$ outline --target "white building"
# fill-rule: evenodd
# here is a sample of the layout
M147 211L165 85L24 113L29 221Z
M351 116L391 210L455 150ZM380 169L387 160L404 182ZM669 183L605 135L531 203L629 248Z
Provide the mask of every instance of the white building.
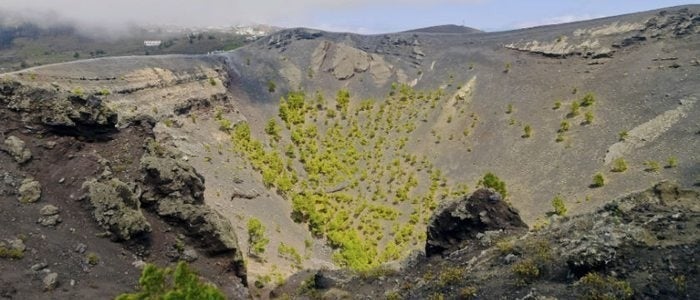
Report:
M149 47L157 47L161 45L162 41L160 40L144 40L144 46Z

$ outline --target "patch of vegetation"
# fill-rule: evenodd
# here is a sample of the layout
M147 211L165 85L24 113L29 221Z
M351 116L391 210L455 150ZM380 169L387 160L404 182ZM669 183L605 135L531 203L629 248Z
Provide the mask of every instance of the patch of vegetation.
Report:
M598 173L593 176L593 182L591 186L592 187L596 188L597 187L601 187L605 185L605 178L603 174L602 173Z
M593 123L595 117L594 116L593 112L589 111L587 111L584 115L584 120L583 124L588 125Z
M506 183L494 174L488 171L478 183L477 185L496 190L503 198L507 197Z
M567 209L565 205L564 200L560 195L558 195L554 197L552 201L553 213L560 216L565 216L567 212Z
M665 168L674 168L678 166L678 159L674 156L670 156L667 161Z
M86 262L90 265L94 266L98 264L100 262L100 258L99 257L96 253L92 252L89 252L86 256Z
M21 259L24 257L24 253L22 250L14 248L10 248L3 245L0 245L0 258L7 259Z
M509 73L511 69L512 66L510 62L509 62L505 64L503 72L505 73Z
M619 140L620 141L625 141L628 137L629 136L628 131L622 131L618 134Z
M269 239L265 237L265 226L261 223L259 219L255 218L250 218L247 224L248 233L249 237L248 240L250 249L248 250L253 254L259 256L264 253L269 242Z
M270 80L268 80L267 85L267 89L269 93L274 93L276 90L276 83L274 81Z
M551 108L554 110L557 110L561 108L562 104L562 102L561 101L557 101L553 104L555 105Z
M533 130L532 129L530 125L525 125L523 129L524 133L522 136L522 138L530 138L532 135Z
M569 114L568 113L567 117L572 118L578 116L580 113L580 105L577 101L573 101L571 104L571 106Z
M628 167L626 161L623 159L625 158L618 158L613 161L613 166L611 170L613 172L624 172L626 171Z
M505 113L507 114L511 114L513 111L513 106L512 104L508 104L507 108Z
M645 171L648 172L658 172L660 169L660 165L657 161L649 160L650 161L645 161L644 164L646 166Z
M160 268L151 264L146 265L139 280L139 291L135 293L130 293L122 294L116 297L117 300L163 299L196 299L219 300L225 300L224 294L212 284L201 282L198 275L188 267L187 263L181 261L174 270L170 268Z
M526 284L531 282L536 279L540 276L540 271L539 267L536 262L532 259L525 259L515 263L512 269L513 273L518 277L518 283L522 285L522 284Z
M216 80L212 77L209 77L208 80L211 86L216 86L217 84Z
M585 107L592 106L595 102L596 101L595 96L593 93L586 93L582 99L581 100L581 106Z
M584 276L577 282L577 286L582 290L583 299L597 300L600 299L632 299L634 292L630 284L626 281L617 279L611 276L606 276L595 273L589 273Z
M419 118L438 119L441 113L438 104L445 99L443 90L417 91L404 84L392 84L391 95L382 101L371 99L355 101L347 90L337 91L333 105L328 105L320 91L310 98L302 91L291 92L281 99L277 116L266 123L265 134L275 142L264 143L253 135L247 122L238 123L229 130L233 147L263 178L263 183L291 202L295 221L307 224L311 233L319 238L324 238L335 251L333 258L338 265L361 271L371 269L385 262L401 258L411 248L424 242L426 234L424 228L431 213L443 199L466 190L458 184L450 182L427 158L406 152L406 148L416 142L411 134L419 126L428 127ZM404 213L409 215L409 222L400 222L399 217ZM462 139L454 134L449 134L451 140ZM459 126L458 121L443 126Z
M560 129L558 131L559 133L563 133L568 131L570 128L570 123L567 121L565 120L560 123Z
M444 270L438 275L437 285L440 287L452 286L460 282L464 278L466 271L464 267L457 266L455 267L451 267Z
M278 254L283 257L290 259L294 264L295 268L301 268L302 258L302 257L295 248L291 246L284 243L280 243L278 247Z

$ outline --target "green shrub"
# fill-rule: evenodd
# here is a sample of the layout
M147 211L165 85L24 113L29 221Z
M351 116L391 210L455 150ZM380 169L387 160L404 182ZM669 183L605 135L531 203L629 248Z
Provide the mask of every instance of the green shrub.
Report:
M513 106L512 104L508 104L506 111L506 114L511 114L513 111Z
M560 129L558 131L559 133L563 133L568 131L570 128L570 123L567 121L565 120L560 123Z
M146 265L139 280L139 291L135 293L130 293L122 294L116 297L117 300L165 299L215 300L224 300L225 296L218 288L211 284L201 282L197 274L189 268L186 262L179 262L174 271L170 268L161 269L151 264Z
M591 93L586 93L582 99L581 102L581 106L586 107L593 105L595 102L595 96Z
M18 259L22 259L24 257L24 253L20 249L10 248L7 247L3 245L0 245L0 258Z
M539 267L536 262L532 259L525 259L518 262L513 266L512 270L514 274L518 277L519 281L518 283L521 284L529 283L540 276L540 271Z
M274 81L270 80L268 80L267 84L267 88L269 93L274 93L276 90L276 83Z
M459 266L455 266L457 267L452 267L448 268L440 273L438 277L438 283L437 281L438 286L443 287L451 286L456 284L463 280L466 272L466 268Z
M553 108L551 109L556 110L557 110L561 108L562 104L562 102L560 101L556 101L554 104Z
M577 101L573 101L571 105L571 107L568 117L574 117L579 115L580 113L580 105Z
M89 252L86 256L86 262L90 265L94 266L98 264L100 260L99 256L95 253L93 252Z
M211 77L210 76L208 80L210 84L210 85L215 86L217 85L217 83L215 79Z
M660 166L658 162L651 160L644 162L645 167L646 165L645 171L648 172L658 172L660 168Z
M278 247L278 254L283 257L290 259L294 263L294 267L301 268L302 258L302 257L297 250L293 247L284 243L280 243Z
M265 237L265 226L261 223L259 219L255 218L250 218L247 224L249 239L248 237L250 252L256 255L260 255L264 253L269 242L269 239Z
M530 125L525 125L523 129L524 130L524 134L521 136L524 138L528 138L532 136L532 129Z
M628 137L628 132L626 131L621 131L618 135L619 137L619 141L625 141Z
M626 171L628 167L626 161L623 159L625 158L618 158L613 161L613 168L610 170L613 172L622 172Z
M512 66L510 62L508 62L507 64L506 62L503 72L505 73L509 73L511 69Z
M604 276L597 273L589 273L582 277L577 283L578 288L582 290L583 299L599 300L600 299L632 299L634 292L632 288L628 282L609 276Z
M674 168L678 166L678 159L674 156L672 156L668 158L666 168Z
M567 209L565 205L564 200L560 195L558 195L554 197L552 201L553 213L560 216L565 216L567 212Z
M564 141L565 139L564 135L560 133L556 135L555 142L559 143L560 142Z
M591 186L594 187L601 187L605 185L605 179L602 173L598 173L593 176L593 182Z
M484 176L479 182L477 185L479 185L483 186L487 188L492 188L502 195L503 199L507 197L506 183L499 178L491 172L487 172Z
M587 111L584 115L584 124L592 124L594 120L594 115L591 111Z

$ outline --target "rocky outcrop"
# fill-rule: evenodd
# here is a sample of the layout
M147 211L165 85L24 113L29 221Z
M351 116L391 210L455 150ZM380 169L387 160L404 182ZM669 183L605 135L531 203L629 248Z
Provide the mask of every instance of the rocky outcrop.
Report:
M22 182L18 190L19 197L18 198L19 202L24 203L33 203L38 201L41 197L41 184L37 181L32 178L25 178Z
M9 109L21 113L25 121L43 125L54 131L62 134L98 138L115 132L118 118L117 114L103 104L99 95L84 95L78 90L69 95L50 90L25 86L13 81L1 81L0 86L0 103Z
M498 193L491 189L480 189L470 195L456 201L441 205L432 216L428 224L426 246L426 256L431 256L459 249L466 243L476 240L478 235L491 231L523 232L527 230L527 226L521 219L516 210L506 203Z
M347 80L361 73L369 72L377 85L382 85L386 83L392 75L393 67L385 61L381 55L368 53L364 51L342 43L334 43L327 41L323 41L316 47L311 56L311 69L316 72L324 70L330 72L336 80Z
M87 192L85 196L93 208L93 217L101 227L110 232L116 240L130 240L150 232L151 228L145 217L140 210L140 203L138 198L138 194L134 192L134 188L117 179L110 179L112 180L100 181L95 180L84 182L83 187Z
M41 208L40 211L41 217L37 221L37 223L43 226L56 226L57 224L63 222L59 214L60 211L58 207L48 204Z
M142 183L144 190L141 201L161 217L172 223L185 229L185 234L194 240L198 242L199 247L210 254L232 253L237 276L245 280L245 270L242 255L238 245L237 237L230 223L225 218L205 204L203 196L204 188L204 178L190 165L185 161L181 159L182 155L175 150L161 145L152 140L148 145L146 151L141 159L141 168L143 175Z
M28 161L32 158L32 154L26 145L24 141L19 138L15 136L8 136L5 140L1 149L9 154L20 164L26 163Z

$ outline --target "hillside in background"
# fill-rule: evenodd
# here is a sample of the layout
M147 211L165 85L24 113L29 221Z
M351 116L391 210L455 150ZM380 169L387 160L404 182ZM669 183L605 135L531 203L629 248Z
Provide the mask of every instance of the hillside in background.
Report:
M0 15L0 72L8 72L35 66L77 60L113 56L182 54L205 54L218 51L228 51L242 46L262 36L279 29L267 26L242 26L226 28L211 28L193 29L170 27L133 27L120 31L110 31L97 28L90 29L80 28L70 24L40 25L30 22L11 21L7 16ZM161 41L159 45L145 46L143 41Z
M572 23L493 33L447 25L390 34L362 35L300 28L280 30L223 54L185 55L222 46L232 36L181 40L148 56L103 57L29 68L1 75L2 149L4 215L19 215L0 234L14 250L22 248L23 257L0 262L17 272L0 291L12 297L111 297L134 286L143 263L185 260L234 299L248 292L253 298L273 296L328 297L346 296L426 299L527 296L568 296L611 290L614 297L660 297L691 298L698 280L692 262L696 259L698 210L696 200L700 177L700 84L700 6L694 5ZM46 274L59 274L61 288L47 293L39 292ZM635 260L664 279L657 283L636 270ZM105 46L105 52L117 54L144 49ZM22 51L21 38L15 38L5 52ZM82 244L102 259L93 261L75 245ZM30 41L58 46L49 37ZM670 267L649 257L669 257ZM49 255L64 252L61 263Z

